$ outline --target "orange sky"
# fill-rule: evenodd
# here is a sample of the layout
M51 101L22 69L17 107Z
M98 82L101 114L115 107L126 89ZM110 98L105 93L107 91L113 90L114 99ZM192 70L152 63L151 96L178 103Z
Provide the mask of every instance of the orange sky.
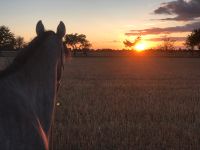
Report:
M49 29L55 30L60 20L62 20L66 25L67 29L67 33L78 33L85 34L90 42L92 43L94 49L103 48L121 49L125 48L123 42L126 39L133 41L140 34L133 36L127 36L126 33L132 33L132 30L140 30L156 28L162 28L166 29L169 27L184 26L195 21L195 17L193 20L180 20L182 14L174 14L168 11L176 11L174 10L168 10L168 4L172 1L178 4L173 8L179 7L180 0L140 0L136 1L130 0L100 0L60 0L56 1L52 0L42 0L44 1L36 0L33 1L29 0L19 0L17 1L4 1L0 7L0 12L1 24L7 26L17 35L24 36L26 41L30 41L35 35L35 26L38 20L42 20L46 28ZM149 39L161 38L167 32L152 34L141 36L145 41L148 49L149 48L159 45L159 42L153 42ZM189 32L175 32L168 35L170 37L186 37ZM180 17L176 20L158 20L167 17L176 17L176 16ZM189 5L192 6L189 1L196 1L194 0L182 1L185 6ZM178 46L182 46L183 41L175 43ZM162 14L167 12L173 14L171 15ZM190 25L188 29L193 29ZM162 2L167 6L163 6ZM162 12L163 8L166 12Z

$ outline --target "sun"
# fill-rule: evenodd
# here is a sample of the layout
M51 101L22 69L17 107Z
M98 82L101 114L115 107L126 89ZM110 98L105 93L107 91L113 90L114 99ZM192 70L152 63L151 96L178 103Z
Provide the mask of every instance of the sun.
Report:
M134 48L135 48L136 51L140 52L146 50L147 46L144 42L139 42L141 43L136 44Z

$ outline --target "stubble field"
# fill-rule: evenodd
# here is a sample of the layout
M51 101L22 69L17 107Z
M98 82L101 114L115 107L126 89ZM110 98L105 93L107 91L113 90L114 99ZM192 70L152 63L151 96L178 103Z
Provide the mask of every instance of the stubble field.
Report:
M62 87L59 93L58 104L56 108L56 112L54 130L54 140L53 144L55 150L144 150L177 149L196 150L200 149L200 59L190 58L149 58L145 57L131 58L126 57L122 58L99 58L74 58L66 64L63 78Z
M103 58L93 57L91 58L73 58L66 63L62 84L57 101L56 112L55 116L53 144L54 150L159 150L163 149L178 150L200 150L200 59L196 58L161 58L135 57ZM9 63L8 59L1 58L0 64L1 68Z

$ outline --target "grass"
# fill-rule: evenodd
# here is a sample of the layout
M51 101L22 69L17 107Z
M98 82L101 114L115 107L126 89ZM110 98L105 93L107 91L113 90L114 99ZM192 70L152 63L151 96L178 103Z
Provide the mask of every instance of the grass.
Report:
M182 58L154 58L140 57L138 58L73 58L71 62L66 65L63 77L63 84L59 94L58 102L61 104L56 109L56 122L54 128L54 148L57 150L65 149L72 150L118 150L173 149L200 149L200 72L199 68L200 64L200 59Z
M153 58L144 57L132 58L128 57L118 58L104 58L73 58L70 62L66 64L63 79L62 86L59 93L58 100L59 104L56 108L54 131L54 150L158 150L163 150L167 149L174 150L196 150L200 149L200 59L190 58Z

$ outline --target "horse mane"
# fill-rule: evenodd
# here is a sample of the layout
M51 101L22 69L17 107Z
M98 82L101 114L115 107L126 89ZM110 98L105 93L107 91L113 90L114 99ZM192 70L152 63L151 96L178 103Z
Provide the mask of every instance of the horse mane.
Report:
M32 56L36 53L36 49L40 46L41 46L45 39L49 36L53 34L56 34L52 31L47 31L41 34L42 35L37 36L29 43L27 47L22 49L17 55L11 64L4 69L5 70L0 71L0 79L8 76L19 71L27 62L31 57Z

